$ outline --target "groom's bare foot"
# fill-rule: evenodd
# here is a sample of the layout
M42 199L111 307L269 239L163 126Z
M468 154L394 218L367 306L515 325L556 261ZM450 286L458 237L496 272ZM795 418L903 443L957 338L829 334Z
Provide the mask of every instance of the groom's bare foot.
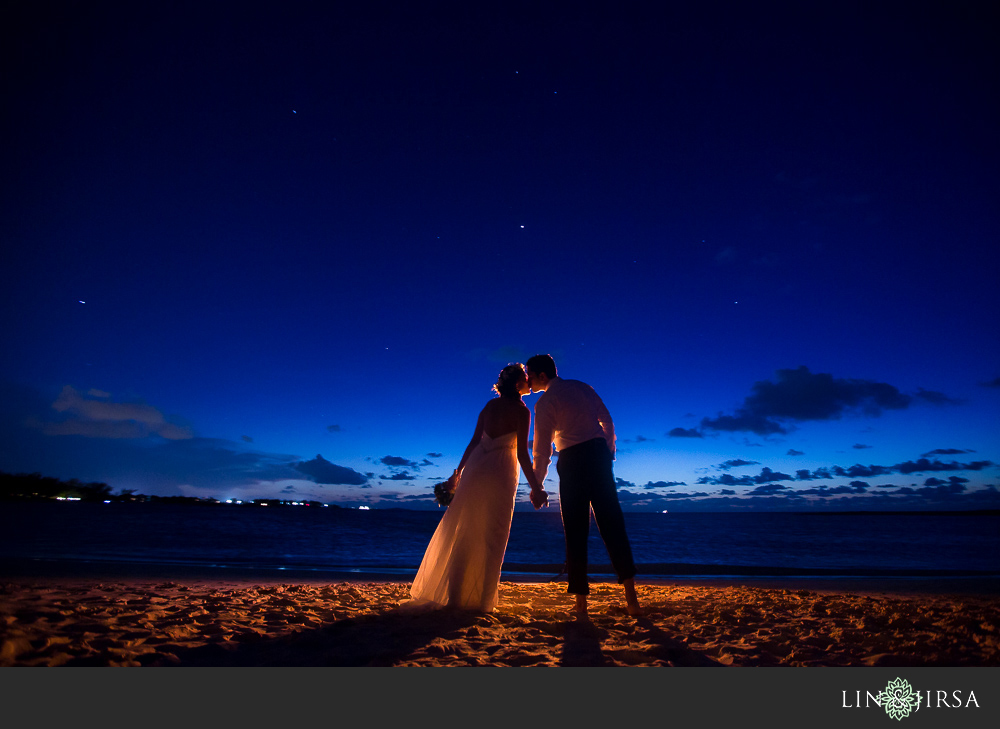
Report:
M623 582L625 592L628 614L635 617L644 615L644 611L639 604L634 584L634 578L629 578Z
M586 595L578 595L576 597L575 614L578 621L589 621L588 606L588 599Z

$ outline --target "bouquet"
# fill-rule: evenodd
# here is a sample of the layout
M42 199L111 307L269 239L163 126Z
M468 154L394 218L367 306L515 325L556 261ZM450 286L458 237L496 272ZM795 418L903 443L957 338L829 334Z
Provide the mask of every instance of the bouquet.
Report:
M439 483L434 486L434 494L439 506L447 507L451 502L454 496L455 489L455 485L453 481L449 480L444 482Z

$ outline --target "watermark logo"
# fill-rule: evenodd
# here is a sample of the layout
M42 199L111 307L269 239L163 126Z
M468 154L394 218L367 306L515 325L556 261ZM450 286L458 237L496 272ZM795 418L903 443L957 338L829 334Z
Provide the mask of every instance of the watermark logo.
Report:
M889 718L899 721L923 709L958 709L979 708L979 703L973 691L949 687L951 690L933 689L916 689L905 679L898 677L889 682L881 692L873 693L869 690L855 690L852 697L849 691L842 691L842 708L881 708Z
M922 697L919 693L915 692L907 681L898 677L894 680L889 682L886 687L878 696L878 701L892 719L901 720L919 709Z

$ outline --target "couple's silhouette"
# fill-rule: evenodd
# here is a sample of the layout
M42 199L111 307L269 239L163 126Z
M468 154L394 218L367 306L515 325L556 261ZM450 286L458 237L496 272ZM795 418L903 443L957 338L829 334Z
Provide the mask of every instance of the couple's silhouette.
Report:
M586 619L588 590L587 547L591 509L619 580L623 584L629 614L641 614L634 585L635 568L613 473L615 446L614 422L594 388L580 381L558 378L554 358L544 353L503 368L493 389L498 394L480 412L472 438L448 484L454 495L427 548L410 592L415 602L489 612L496 606L501 567L510 531L520 467L530 486L530 501L537 510L548 504L548 495L543 486L555 444L558 455L560 509L565 532L568 593L575 595L577 617ZM536 403L533 448L534 463L527 452L531 413L520 397L533 391L543 393Z

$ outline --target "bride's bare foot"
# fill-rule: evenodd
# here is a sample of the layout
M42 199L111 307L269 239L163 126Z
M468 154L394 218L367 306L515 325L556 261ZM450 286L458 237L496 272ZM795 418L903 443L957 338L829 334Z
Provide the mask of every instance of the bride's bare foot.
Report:
M588 599L586 595L581 595L577 594L576 599L575 614L578 621L589 621L588 606Z

